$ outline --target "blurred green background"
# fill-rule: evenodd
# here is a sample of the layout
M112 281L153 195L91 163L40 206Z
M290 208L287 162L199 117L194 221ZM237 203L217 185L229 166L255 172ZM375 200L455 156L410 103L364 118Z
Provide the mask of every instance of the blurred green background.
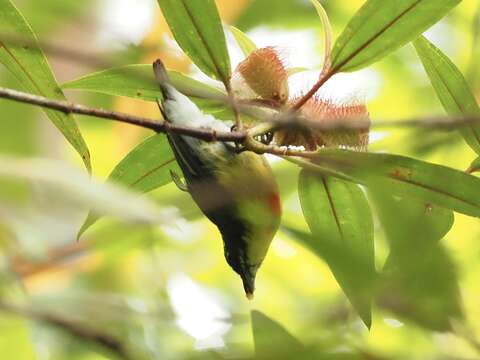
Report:
M448 359L479 359L480 354L466 337L480 337L480 227L477 219L456 214L454 227L442 242L456 269L468 328L467 335L436 332L375 307L372 329L368 332L352 309L325 263L282 231L278 233L258 277L255 301L248 302L238 278L225 263L220 233L202 215L191 199L171 184L146 196L172 216L167 224L140 226L111 217L103 218L88 231L79 243L75 238L89 208L95 205L95 197L74 196L75 188L60 191L54 182L1 176L0 181L0 300L23 307L0 312L0 355L6 359L104 359L127 354L134 359L243 358L253 357L252 317L257 333L255 340L259 358L295 358L303 348L305 358L329 358L322 351L334 351L339 358ZM170 67L188 73L193 71L189 61L175 48L155 0L85 0L16 0L16 4L37 33L60 83L109 67L137 63L148 63L160 56ZM367 70L338 81L330 90L333 97L359 96L366 99L373 122L441 115L445 114L410 44ZM323 37L317 14L307 0L216 0L224 21L246 31L259 46L277 46L291 66L320 67L322 59ZM0 166L13 163L32 168L39 163L23 163L21 159L41 158L53 166L51 176L70 180L82 171L82 162L40 110L0 99ZM406 129L373 129L370 150L406 155L465 171L475 155L456 132ZM480 99L479 54L480 1L465 0L426 35L457 64ZM76 117L92 154L94 177L104 179L116 165L149 132L97 119ZM297 167L282 161L272 162L280 185L286 224L305 228L297 196ZM156 118L160 116L153 104L135 100L67 91L67 97L78 102ZM341 1L327 0L323 1L337 36L364 1L359 0ZM388 252L383 232L376 226L377 268L382 267ZM0 66L0 86L18 88L16 81ZM295 87L303 90L310 79L304 76L297 79ZM59 164L71 164L64 172Z

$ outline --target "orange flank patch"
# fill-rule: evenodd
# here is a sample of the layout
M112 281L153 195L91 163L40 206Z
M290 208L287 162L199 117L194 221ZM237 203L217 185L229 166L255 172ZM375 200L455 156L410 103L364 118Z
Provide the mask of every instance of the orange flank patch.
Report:
M278 194L279 193L272 193L269 197L268 202L269 200L269 205L271 210L275 215L279 215L282 213L281 202L280 198Z

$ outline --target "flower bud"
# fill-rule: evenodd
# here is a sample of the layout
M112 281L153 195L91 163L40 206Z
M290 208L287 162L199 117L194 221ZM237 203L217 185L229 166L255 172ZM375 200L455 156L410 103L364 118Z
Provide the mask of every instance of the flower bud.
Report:
M304 146L307 150L314 151L319 147L336 148L340 148L344 147L360 151L364 151L368 148L370 123L369 120L369 115L365 104L358 102L352 102L348 104L335 104L334 101L322 99L318 97L313 97L302 107L301 112L302 116L306 119L307 123L304 129L287 129L276 132L275 141L278 145ZM342 123L346 124L344 129L341 128ZM358 121L358 127L354 125ZM295 103L295 99L291 102Z
M276 49L272 47L266 47L252 52L249 57L239 64L235 71L233 82L233 86L236 93L242 98L248 98L253 91L253 97L258 97L264 100L269 100L284 104L287 102L289 96L288 79L288 72ZM245 90L245 85L249 87Z

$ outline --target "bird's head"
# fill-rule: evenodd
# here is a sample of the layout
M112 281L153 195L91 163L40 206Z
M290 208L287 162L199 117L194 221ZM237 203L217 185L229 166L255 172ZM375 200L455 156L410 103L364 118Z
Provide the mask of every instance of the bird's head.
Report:
M254 296L255 286L255 282L257 271L261 264L249 264L244 251L236 251L232 253L226 251L225 253L226 259L229 265L233 268L235 272L239 274L242 280L244 289L246 296L249 300L252 300Z

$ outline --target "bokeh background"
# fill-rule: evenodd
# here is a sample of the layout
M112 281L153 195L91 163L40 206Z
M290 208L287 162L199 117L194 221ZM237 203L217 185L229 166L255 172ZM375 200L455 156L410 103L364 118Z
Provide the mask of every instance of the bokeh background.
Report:
M51 183L0 176L0 298L28 308L30 312L0 311L0 357L7 359L105 359L117 355L103 346L99 333L116 339L134 359L241 358L253 356L251 312L256 309L275 321L302 343L336 350L340 353L359 348L373 358L424 359L480 359L480 353L460 335L433 332L375 307L372 330L368 331L353 311L325 263L283 232L279 232L259 273L255 301L246 301L239 279L225 263L221 238L215 227L205 219L191 199L171 184L146 196L169 214L169 221L147 226L136 225L111 217L102 218L76 243L76 234L96 196L67 196ZM203 78L173 41L155 0L14 0L37 34L60 84L89 73L116 66L151 62L160 56L168 67ZM260 46L277 46L288 65L314 70L292 77L292 87L299 92L308 88L322 64L323 34L318 17L308 0L217 0L222 19L246 32ZM340 100L354 97L366 100L372 120L397 120L445 114L412 47L408 45L367 70L333 79L326 94ZM83 173L81 160L40 110L0 99L0 154L3 164L17 162L33 173L44 171L67 182ZM373 128L370 150L411 156L464 170L476 156L455 131ZM466 0L426 34L441 49L462 69L476 94L480 96L479 65L480 1ZM480 228L478 220L456 214L455 225L443 242L457 269L462 297L471 337L480 336ZM150 133L146 130L91 118L77 118L91 152L95 177L101 182L130 150ZM285 222L305 227L297 196L297 168L282 161L271 159L281 188ZM160 116L156 105L143 101L67 91L67 98L90 105L156 118ZM341 1L327 0L323 2L337 36L364 1L360 0ZM286 335L256 312L257 323L265 322L265 337L274 350ZM388 252L383 233L376 230L377 267L381 269ZM13 77L0 66L0 86L19 88ZM44 320L46 315L66 321L73 333ZM241 52L231 43L233 64L241 60ZM21 160L34 158L52 168ZM75 329L88 329L86 336L75 335Z

